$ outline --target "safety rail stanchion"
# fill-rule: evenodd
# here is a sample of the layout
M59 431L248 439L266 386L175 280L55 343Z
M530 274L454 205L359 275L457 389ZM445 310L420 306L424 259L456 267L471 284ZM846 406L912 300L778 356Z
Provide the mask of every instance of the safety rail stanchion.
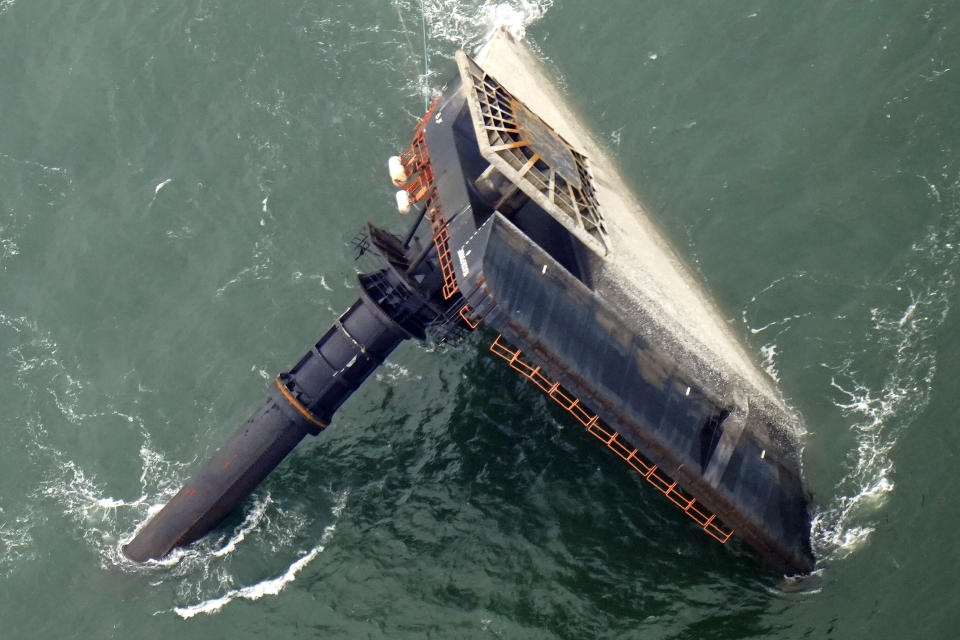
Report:
M414 131L414 135L410 145L400 156L400 160L409 181L401 187L409 193L411 203L417 202L428 195L433 185L433 173L428 150L425 142L424 131L426 125L440 98L437 98L418 123Z
M602 441L609 448L695 522L709 535L721 543L726 543L733 534L733 530L728 530L719 524L716 515L702 510L694 497L679 487L677 482L658 471L659 467L644 460L638 450L627 445L620 440L618 431L600 426L598 414L593 414L574 397L561 389L559 382L552 381L543 374L540 367L528 364L520 358L522 351L510 347L502 341L502 335L498 335L490 346L490 351L507 362L510 367L532 382L580 422L590 434Z

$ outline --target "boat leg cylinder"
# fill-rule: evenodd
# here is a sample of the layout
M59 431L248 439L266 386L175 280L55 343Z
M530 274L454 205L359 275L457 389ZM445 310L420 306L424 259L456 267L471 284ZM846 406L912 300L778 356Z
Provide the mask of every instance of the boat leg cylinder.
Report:
M174 548L188 544L201 537L209 531L255 488L311 430L311 425L304 420L290 417L282 403L287 401L272 394L271 398L226 442L198 473L193 476L180 491L137 535L123 550L130 559L141 562L151 559L160 559Z
M316 435L325 427L339 407L408 335L366 295L352 305L291 370L277 377L268 400L185 485L180 491L123 549L128 558L139 562L161 558L176 547L186 545L205 535L254 490L259 484L308 433Z

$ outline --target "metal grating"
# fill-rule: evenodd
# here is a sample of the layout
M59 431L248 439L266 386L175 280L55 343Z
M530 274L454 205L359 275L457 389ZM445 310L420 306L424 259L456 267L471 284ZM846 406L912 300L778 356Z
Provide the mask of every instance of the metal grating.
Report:
M610 244L596 197L587 158L572 147L569 143L466 55L458 51L457 59L481 154L500 172L579 239L601 256L609 254Z

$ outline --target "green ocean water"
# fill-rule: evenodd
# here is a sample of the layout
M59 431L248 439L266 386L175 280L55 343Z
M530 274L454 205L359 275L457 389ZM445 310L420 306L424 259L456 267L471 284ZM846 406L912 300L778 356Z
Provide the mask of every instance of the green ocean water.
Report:
M957 637L960 416L960 148L960 6L947 1L717 2L423 0L392 0L344 2L0 0L0 638L952 638ZM287 368L356 296L350 240L367 220L401 229L384 160L405 145L424 98L454 74L453 51L478 45L498 22L525 37L610 153L672 245L702 279L736 333L805 419L804 471L816 504L817 573L797 582L771 572L742 543L716 544L524 382L488 356L484 332L452 350L406 344L343 408L324 435L304 443L223 528L166 564L143 567L122 560L118 547L260 403L274 374Z

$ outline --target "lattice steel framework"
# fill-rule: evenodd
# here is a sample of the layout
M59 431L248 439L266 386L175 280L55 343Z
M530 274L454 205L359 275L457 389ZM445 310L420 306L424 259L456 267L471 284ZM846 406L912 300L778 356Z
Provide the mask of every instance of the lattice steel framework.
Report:
M587 158L571 146L568 142L465 54L458 52L457 59L481 155L536 203L600 256L606 256L611 248L597 200Z

